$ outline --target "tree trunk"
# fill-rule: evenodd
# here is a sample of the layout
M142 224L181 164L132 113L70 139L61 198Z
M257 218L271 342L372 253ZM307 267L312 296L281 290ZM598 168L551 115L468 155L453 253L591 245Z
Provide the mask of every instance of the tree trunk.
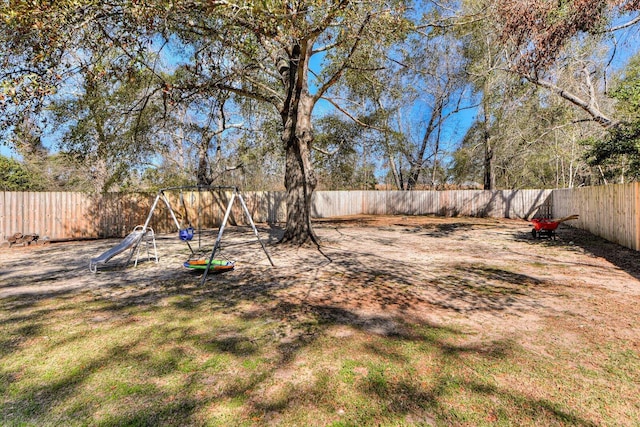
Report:
M283 138L286 150L286 156L285 185L287 193L287 217L285 233L282 241L300 244L311 242L318 244L311 225L311 198L317 182L311 163L311 147L313 140L313 136L311 124L311 110L307 111L311 98L306 96L306 100L300 100L296 123L286 123Z
M483 190L493 190L495 186L495 178L493 175L493 151L490 143L490 122L489 124L490 116L488 110L488 103L486 99L486 93L483 105L483 134L484 156L484 171ZM486 91L486 84L485 89Z
M438 127L433 157L433 165L431 181L432 188L436 188L436 180L438 156L440 142L441 132L441 127ZM442 117L439 117L438 123L442 121ZM442 115L442 110L439 110L440 116Z
M414 189L417 184L423 166L425 162L424 158L430 137L440 124L438 118L441 117L442 110L444 107L444 102L442 99L438 99L431 114L423 136L422 142L418 152L415 155L411 162L411 168L410 168L407 186L409 190Z
M395 185L398 190L404 190L404 186L402 174L398 170L398 168L395 163L395 157L391 154L388 154L388 160L389 166L391 170ZM389 153L391 151L388 149Z
M485 132L484 143L485 152L484 155L484 171L483 190L494 190L494 179L492 171L493 167L493 152L490 146L490 142L487 134Z
M311 149L314 138L311 120L311 115L315 100L308 92L307 79L308 61L311 47L310 43L293 46L286 61L280 61L279 68L287 93L287 99L281 113L283 124L283 132L282 139L285 149L285 179L287 214L285 231L282 241L297 244L314 243L319 244L311 226L311 198L317 182L313 169L311 159Z
M207 154L209 146L209 141L206 139L209 137L206 132L203 132L202 139L198 147L198 164L196 173L197 183L198 186L207 186L212 183L208 158Z

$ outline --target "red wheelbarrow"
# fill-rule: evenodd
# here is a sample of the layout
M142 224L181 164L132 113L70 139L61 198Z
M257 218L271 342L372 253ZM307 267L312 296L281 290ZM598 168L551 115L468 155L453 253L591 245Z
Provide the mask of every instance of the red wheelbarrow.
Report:
M558 219L542 219L536 218L529 220L533 223L532 235L534 239L537 238L546 237L555 239L555 231L561 223L567 221L577 219L579 218L579 215L573 215Z

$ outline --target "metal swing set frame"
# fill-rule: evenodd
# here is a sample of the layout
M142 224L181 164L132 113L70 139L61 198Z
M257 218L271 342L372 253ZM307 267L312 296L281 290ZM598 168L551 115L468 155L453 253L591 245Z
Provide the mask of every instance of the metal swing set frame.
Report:
M193 186L188 186L168 187L159 190L149 212L144 225L135 227L140 235L144 236L147 232L154 233L149 225L159 202L162 200L169 211L171 218L175 224L179 233L181 240L185 241L193 256L195 253L189 242L188 233L185 235L178 219L165 192L170 191L180 191L183 205L182 193L184 190L213 191L231 191L231 197L228 202L223 220L219 228L216 240L208 260L207 265L211 265L217 252L219 251L222 238L235 200L239 200L246 218L250 225L256 238L260 244L271 266L275 266L263 242L260 237L257 229L245 202L238 188L234 186L210 186L197 185ZM131 253L137 252L138 246L143 239L137 239L131 246ZM209 268L205 268L201 284L204 284L208 276ZM193 229L189 223L190 232L192 237Z
M231 191L231 197L228 202L223 220L219 228L215 243L209 257L207 265L211 265L214 258L220 247L225 228L228 222L235 199L239 200L246 218L250 225L257 240L260 244L271 266L275 266L263 242L260 237L257 229L245 202L238 188L234 186L205 186L197 185L195 186L188 186L170 187L159 190L150 211L144 226L144 230L148 227L155 208L160 200L164 202L168 209L172 219L180 233L181 226L169 201L165 194L165 191L173 191L177 190L182 191L186 190L211 191ZM205 268L202 280L203 285L208 277L209 268ZM187 244L193 256L194 252L188 240L184 240Z

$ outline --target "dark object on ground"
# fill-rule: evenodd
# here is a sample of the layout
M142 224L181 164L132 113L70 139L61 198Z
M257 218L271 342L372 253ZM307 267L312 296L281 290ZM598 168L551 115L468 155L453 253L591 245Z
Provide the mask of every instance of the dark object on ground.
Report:
M10 248L15 246L22 247L32 245L45 245L50 243L49 238L45 236L41 239L38 234L31 234L15 233L7 239L8 245ZM8 246L3 241L3 246Z

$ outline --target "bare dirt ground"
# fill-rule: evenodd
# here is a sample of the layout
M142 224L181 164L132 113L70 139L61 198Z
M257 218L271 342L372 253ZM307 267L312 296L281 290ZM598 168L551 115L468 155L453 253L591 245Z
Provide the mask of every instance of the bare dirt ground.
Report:
M262 224L258 229L276 266L271 266L251 231L246 228L228 228L223 239L221 256L236 261L236 270L210 277L204 286L199 285L201 276L182 268L182 263L189 257L189 249L174 235L156 236L160 263L143 261L136 267L102 269L96 275L88 272L89 259L116 245L119 239L52 244L48 246L0 249L0 298L36 299L69 295L78 292L92 292L97 296L139 303L152 303L168 292L176 292L176 286L190 287L206 294L211 288L228 289L228 298L261 299L252 315L259 315L268 300L269 309L288 314L287 306L306 307L318 314L380 334L393 334L399 326L398 320L427 322L436 325L457 324L481 333L483 338L513 336L526 347L527 337L549 330L555 331L549 339L570 340L626 340L637 354L640 350L640 253L626 249L570 227L560 226L556 240L532 239L530 224L524 221L470 218L396 217L357 216L316 221L315 226L322 243L321 249L276 245L282 230ZM216 237L212 231L202 236L203 254L211 250ZM198 249L198 237L191 244Z

